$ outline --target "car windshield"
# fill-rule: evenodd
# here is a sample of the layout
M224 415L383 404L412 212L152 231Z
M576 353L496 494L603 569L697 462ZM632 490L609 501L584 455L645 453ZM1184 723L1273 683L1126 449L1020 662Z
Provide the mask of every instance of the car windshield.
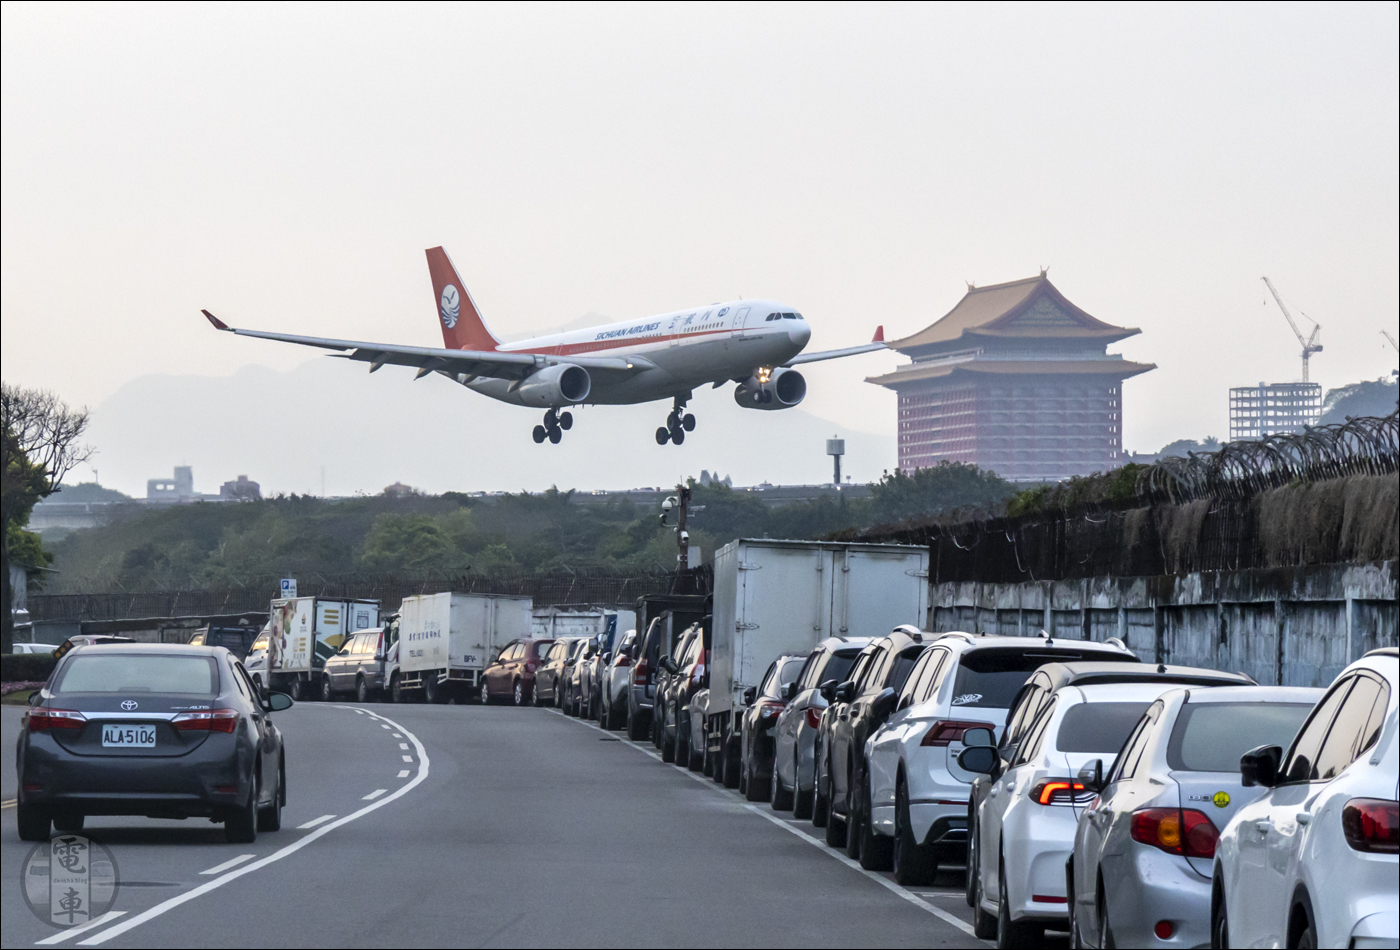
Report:
M1168 747L1168 764L1173 770L1231 773L1238 773L1240 757L1246 752L1259 746L1272 745L1287 748L1313 706L1305 704L1230 703L1202 704L1186 704L1177 720Z
M107 653L103 655L75 656L66 666L54 689L54 693L145 693L211 695L216 692L217 675L213 658L206 656L186 656Z
M836 653L832 655L821 671L821 682L833 679L838 683L844 682L859 655L859 650L846 653Z
M1057 751L1071 753L1096 753L1113 754L1120 750L1128 735L1149 706L1150 702L1084 702L1070 708L1062 719L1055 742Z
M955 678L951 705L990 708L1009 708L1018 691L1036 669L1048 662L1068 662L1081 659L1082 653L1049 651L1041 649L1031 652L1023 650L999 650L985 649L967 651L961 658Z

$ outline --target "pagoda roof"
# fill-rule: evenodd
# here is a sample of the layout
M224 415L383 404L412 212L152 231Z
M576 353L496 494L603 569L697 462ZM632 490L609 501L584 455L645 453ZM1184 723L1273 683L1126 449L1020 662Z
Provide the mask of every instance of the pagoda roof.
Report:
M983 338L1026 339L1076 339L1107 344L1139 333L1140 329L1120 327L1098 320L1065 298L1042 271L1040 276L983 287L969 287L964 297L944 316L919 332L889 343L890 348L906 352L954 341L974 342Z
M1155 369L1157 365L1118 359L1079 360L1013 360L974 359L947 362L907 364L888 374L867 378L867 382L895 389L904 384L947 377L957 373L998 376L1031 376L1035 375L1064 376L1071 375L1109 377L1121 380Z

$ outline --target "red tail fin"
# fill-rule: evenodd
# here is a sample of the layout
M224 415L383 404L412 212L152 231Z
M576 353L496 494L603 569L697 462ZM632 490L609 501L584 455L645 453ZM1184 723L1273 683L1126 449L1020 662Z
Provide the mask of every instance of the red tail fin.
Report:
M499 343L487 328L449 257L442 247L428 248L426 254L438 312L446 348L485 351L495 351Z

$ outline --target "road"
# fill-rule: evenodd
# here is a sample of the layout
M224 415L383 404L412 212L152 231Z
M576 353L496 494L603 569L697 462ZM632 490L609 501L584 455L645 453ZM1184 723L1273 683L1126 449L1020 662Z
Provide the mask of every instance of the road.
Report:
M306 703L276 715L287 745L289 799L282 832L260 834L254 845L224 844L222 827L202 820L91 818L84 833L110 847L123 885L113 909L121 915L59 945L124 947L671 946L983 947L971 934L960 873L941 873L937 886L912 892L896 886L889 875L868 873L821 843L810 825L777 815L693 773L661 764L653 749L547 710L496 707ZM22 708L3 707L3 873L1 943L25 947L56 934L23 903L19 881L28 846L16 836L14 748Z

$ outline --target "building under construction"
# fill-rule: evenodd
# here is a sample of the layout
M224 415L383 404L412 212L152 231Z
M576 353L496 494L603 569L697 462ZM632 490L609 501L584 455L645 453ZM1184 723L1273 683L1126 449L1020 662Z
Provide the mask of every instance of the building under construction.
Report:
M898 465L906 473L947 460L973 464L1015 481L1057 480L1122 466L1122 381L1155 368L1154 364L1135 363L1106 352L1107 345L1141 332L1099 321L1066 299L1042 273L1037 277L979 288L970 285L965 296L949 313L918 333L888 344L913 360L888 374L867 380L898 392Z
M1273 435L1301 433L1308 427L1316 425L1321 412L1322 390L1318 383L1300 382L1267 384L1261 381L1257 387L1238 387L1230 389L1230 441L1255 440Z

